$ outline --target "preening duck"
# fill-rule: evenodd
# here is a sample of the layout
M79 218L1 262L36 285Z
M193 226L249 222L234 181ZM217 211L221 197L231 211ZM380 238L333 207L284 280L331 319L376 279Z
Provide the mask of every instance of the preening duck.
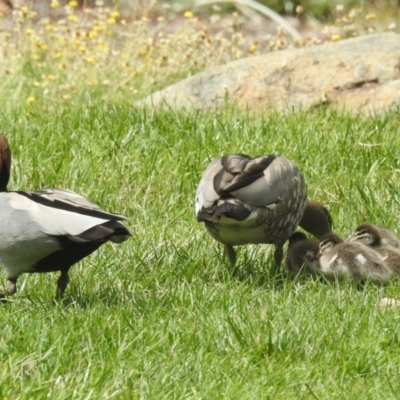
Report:
M286 260L286 265L289 271L296 275L303 272L313 274L317 273L320 269L319 262L317 255L319 252L319 242L315 240L309 240L305 234L301 232L296 232L290 235Z
M69 281L68 273L71 266L93 252L103 244L109 240L116 243L120 243L128 239L131 235L129 231L120 221L125 220L124 216L103 211L99 206L73 192L60 189L45 189L34 191L23 191L7 192L7 186L10 174L11 162L11 151L5 136L0 134L0 215L1 219L0 232L0 262L6 274L8 282L4 294L11 295L15 294L17 289L17 280L22 273L27 273L61 271L57 284L56 298L62 298Z
M243 154L233 154L217 158L211 162L203 174L196 192L196 214L198 222L204 222L206 228L212 237L224 245L225 251L232 266L236 263L236 254L233 246L248 244L256 244L263 243L275 245L274 259L276 265L280 265L283 257L283 245L300 223L307 207L307 188L304 178L294 163L282 157L274 155L263 155L253 158ZM330 218L318 206L319 202L310 204L308 216L303 222L309 232L319 236L330 231ZM315 219L315 223L307 223L311 219Z
M335 276L340 277L347 276L359 281L367 278L372 280L385 282L391 277L392 272L380 255L372 249L357 241L344 242L338 235L331 233L323 236L320 241L318 257L320 262L320 269L323 274L327 276Z
M369 247L381 255L386 265L396 274L400 274L400 250L398 247L394 247L391 243L396 244L394 238L397 238L393 231L389 229L381 227L378 227L372 224L365 223L358 227L350 240L353 241L360 242Z

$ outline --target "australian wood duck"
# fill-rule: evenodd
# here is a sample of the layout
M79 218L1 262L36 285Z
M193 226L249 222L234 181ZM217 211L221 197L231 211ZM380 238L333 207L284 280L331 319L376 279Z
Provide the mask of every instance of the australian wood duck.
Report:
M372 249L357 241L344 242L338 235L331 233L323 236L320 241L318 257L320 262L320 269L323 274L329 277L350 277L359 282L364 279L368 279L385 282L391 277L392 272L379 254Z
M11 152L5 135L0 135L0 214L1 218L0 231L0 263L5 271L8 282L4 294L12 295L16 292L18 277L23 273L61 271L57 284L56 298L62 298L69 281L68 271L72 265L90 254L109 240L116 243L120 243L126 240L131 235L129 231L120 221L125 220L125 216L109 213L102 210L95 204L75 193L60 189L45 189L34 191L21 191L7 192L7 186L10 174L11 162Z
M212 237L224 245L225 251L232 266L236 263L236 254L233 246L237 245L266 243L275 245L274 259L276 265L280 265L283 257L283 245L299 224L307 208L307 188L304 178L294 163L282 157L274 155L263 155L253 158L243 154L233 154L217 158L211 162L203 174L197 189L195 202L197 220L204 223L206 228ZM330 232L331 219L326 209L320 211L321 204L313 201L308 211L308 219L316 219L313 223L303 220L304 226L310 233L320 236L324 233Z

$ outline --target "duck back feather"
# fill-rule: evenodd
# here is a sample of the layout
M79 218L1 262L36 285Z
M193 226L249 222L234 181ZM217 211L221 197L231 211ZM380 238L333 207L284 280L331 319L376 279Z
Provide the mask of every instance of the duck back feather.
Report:
M254 158L241 154L233 154L226 156L220 157L212 161L203 174L196 192L196 214L198 222L204 222L207 230L213 238L223 243L232 265L236 259L232 246L254 243L270 243L276 245L275 258L276 264L280 264L283 256L282 246L296 228L304 212L307 196L307 188L303 177L294 163L284 158L273 155L258 156Z

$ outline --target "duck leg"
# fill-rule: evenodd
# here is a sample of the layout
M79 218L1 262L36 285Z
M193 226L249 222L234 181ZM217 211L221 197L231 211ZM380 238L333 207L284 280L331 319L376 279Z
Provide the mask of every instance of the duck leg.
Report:
M275 275L279 274L280 266L282 262L283 258L283 244L275 244L274 259L274 265L272 269L272 274Z
M60 300L62 299L67 286L69 282L69 277L68 270L63 270L57 282L56 299L56 300Z
M236 253L232 245L224 244L225 253L232 267L234 267L236 263Z
M274 256L275 266L277 268L281 265L283 257L283 244L281 244L275 246Z

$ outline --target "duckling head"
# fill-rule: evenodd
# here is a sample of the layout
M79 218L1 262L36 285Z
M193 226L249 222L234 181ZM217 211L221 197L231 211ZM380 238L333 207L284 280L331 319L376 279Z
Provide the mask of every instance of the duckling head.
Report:
M286 265L289 271L296 274L302 272L315 273L319 268L319 262L317 255L319 249L317 240L309 240L305 234L301 232L294 232L289 239L288 250L286 260Z
M344 242L342 238L336 234L332 233L328 233L321 238L319 244L319 251L317 255L317 258L319 258L323 255L328 253L337 245Z
M307 236L304 233L297 231L290 236L288 243L289 247L290 247L296 243L308 240Z
M312 234L314 236L319 239L326 234L332 232L332 218L328 210L322 203L312 200L307 200L306 207L302 218L299 224L301 228Z
M381 236L379 232L372 224L365 223L363 224L362 224L358 227L353 235L350 239L350 241L357 241L362 243L368 246L373 246L382 244L381 243Z

